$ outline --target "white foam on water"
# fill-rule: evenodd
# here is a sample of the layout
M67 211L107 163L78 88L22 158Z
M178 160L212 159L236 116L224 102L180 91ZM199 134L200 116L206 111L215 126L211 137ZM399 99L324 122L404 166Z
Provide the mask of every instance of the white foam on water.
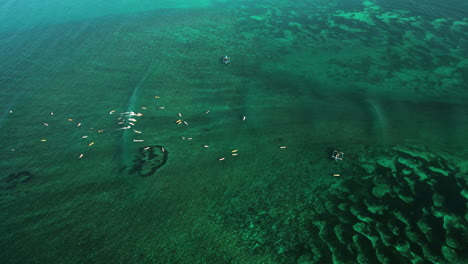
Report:
M132 164L133 160L136 153L132 151L135 147L133 143L133 138L134 132L130 129L124 129L121 141L121 165L128 169ZM128 102L126 112L133 112L133 109L137 109L138 99L141 93L142 88L148 78L154 71L154 61L152 60L148 66L147 70L141 77L138 82L134 87Z

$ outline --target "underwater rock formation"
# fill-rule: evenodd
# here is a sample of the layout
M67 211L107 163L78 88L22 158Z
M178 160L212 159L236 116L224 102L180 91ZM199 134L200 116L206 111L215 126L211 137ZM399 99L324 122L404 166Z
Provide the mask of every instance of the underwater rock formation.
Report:
M316 236L316 229L320 230L318 236L329 247L320 254L329 256L310 263L328 263L327 259L340 262L354 260L358 263L467 263L468 255L462 246L468 235L467 198L465 194L467 189L466 173L443 158L416 148L399 147L372 159L361 158L359 162L369 175L362 177L355 177L341 181L331 188L329 192L321 196L323 210L315 215L310 215L310 221L317 228L309 229L304 227L303 232L309 236ZM317 222L317 218L331 220Z
M156 171L167 163L168 157L168 152L163 146L157 145L152 146L141 147L134 161L133 162L133 166L129 173L134 174L132 173L137 173L139 176L146 177L153 175Z
M17 187L18 184L24 183L29 181L33 175L33 174L28 171L23 171L16 173L12 173L2 180L2 184L5 188L10 189Z

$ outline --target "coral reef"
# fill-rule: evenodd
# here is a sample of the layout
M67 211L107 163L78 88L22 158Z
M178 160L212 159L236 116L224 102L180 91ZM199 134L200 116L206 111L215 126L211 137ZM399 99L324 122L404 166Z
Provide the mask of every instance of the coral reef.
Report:
M360 159L362 166L368 173L368 177L355 177L338 183L332 187L327 195L322 197L322 209L309 220L314 229L306 228L302 230L313 237L316 229L320 230L319 237L329 248L321 254L328 254L333 261L340 263L353 258L359 263L461 263L467 259L467 255L462 246L464 238L468 237L467 226L467 196L462 194L466 191L467 182L459 168L454 167L445 159L415 148L399 147L373 159ZM316 218L330 219L328 221L315 221Z
M404 146L385 150L369 151L359 156L354 162L343 169L348 172L346 178L341 177L330 187L318 186L313 190L291 186L289 190L288 183L284 182L277 188L267 184L261 188L256 188L248 194L238 194L227 207L222 208L228 212L218 215L218 219L232 226L238 226L246 246L254 253L264 253L275 254L281 263L454 263L468 263L468 254L463 249L463 244L468 236L467 189L467 169L448 159L414 147Z
M422 96L437 100L442 100L449 96L454 96L466 101L466 90L463 85L467 80L466 74L468 67L466 56L466 44L468 24L465 19L447 14L444 18L434 19L430 16L417 15L409 10L398 9L377 1L363 1L361 5L350 6L339 1L318 1L313 6L301 1L251 1L235 11L239 20L239 37L247 42L253 43L266 42L264 46L272 50L266 51L266 56L279 56L301 52L305 46L312 46L317 54L329 53L336 48L337 57L330 56L321 73L326 78L343 81L348 86L352 84L365 88L370 92L403 96L410 98ZM298 55L293 61L302 66L288 65L297 73L304 71L305 76L310 69L307 65L314 60L313 56L302 56L307 59L302 61ZM450 52L443 52L437 47L444 47ZM353 56L343 55L343 51L348 54L352 52ZM404 24L406 30L398 30ZM281 69L289 68L282 63ZM319 56L316 63L324 59ZM353 52L346 51L345 46ZM422 29L425 33L419 34Z
M140 176L145 177L153 175L156 171L167 163L168 157L168 152L163 146L157 145L152 146L141 147L133 163L133 166L129 173L136 173Z

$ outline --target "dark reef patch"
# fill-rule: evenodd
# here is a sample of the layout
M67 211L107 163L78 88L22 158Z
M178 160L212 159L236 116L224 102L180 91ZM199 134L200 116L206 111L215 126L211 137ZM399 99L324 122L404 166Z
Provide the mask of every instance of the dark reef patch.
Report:
M148 146L139 148L138 154L133 162L133 166L128 173L133 174L137 174L142 177L147 177L152 175L159 169L167 163L168 159L168 152L163 146L157 145L152 146Z
M14 173L13 173L9 175L5 178L2 180L4 186L8 189L16 188L18 185L19 184L28 182L33 176L33 174L28 171L20 171L22 172Z

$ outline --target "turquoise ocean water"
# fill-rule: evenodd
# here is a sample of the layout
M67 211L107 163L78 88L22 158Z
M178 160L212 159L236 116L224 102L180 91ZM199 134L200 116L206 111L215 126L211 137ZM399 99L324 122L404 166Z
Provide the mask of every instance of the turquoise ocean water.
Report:
M468 258L462 247L468 235L467 191L468 93L468 5L462 1L427 1L287 0L110 1L29 1L12 0L0 2L0 263L462 263ZM335 149L344 153L343 161L331 159ZM230 56L230 64L221 63L224 55Z

